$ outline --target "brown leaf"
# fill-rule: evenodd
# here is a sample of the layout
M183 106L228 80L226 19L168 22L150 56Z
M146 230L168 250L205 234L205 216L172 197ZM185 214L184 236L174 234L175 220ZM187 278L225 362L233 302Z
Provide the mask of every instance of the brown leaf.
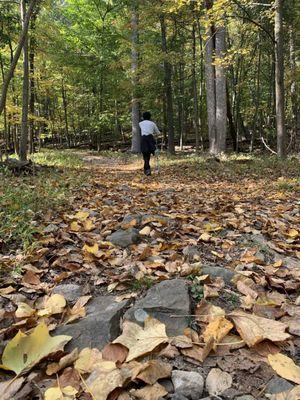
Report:
M9 400L13 399L14 395L20 390L25 380L25 378L21 377L20 378L14 379L0 383L0 396L1 400Z
M27 284L35 286L38 285L42 284L41 283L40 279L38 275L29 270L24 275L22 279L23 284Z
M200 362L204 362L207 357L213 348L214 346L214 339L210 337L210 340L206 343L204 347L200 347L202 346L195 344L194 343L192 348L186 349L181 349L181 353L186 356L190 358L194 359Z
M95 367L96 367L98 363L101 363L102 359L102 355L100 351L97 349L84 348L80 353L79 356L74 365L75 369L76 369L81 373L88 373L92 372Z
M291 337L289 334L284 331L288 328L287 324L254 315L248 314L240 311L238 312L231 313L231 317L234 323L237 330L243 339L249 347L253 346L258 343L266 339L268 339L275 342L279 341L283 341Z
M75 361L77 360L78 356L78 349L76 348L69 354L68 354L60 359L58 363L52 363L47 366L46 374L48 375L52 375L69 366Z
M59 378L59 387L63 388L66 387L70 386L76 389L77 390L79 390L81 385L81 380L79 372L76 369L69 367L64 370L62 375Z
M158 400L162 397L163 397L168 393L165 388L161 385L157 383L156 384L152 386L148 385L141 389L136 390L132 390L131 392L137 399L146 400Z
M102 351L102 356L104 360L112 361L117 363L122 363L126 360L128 353L128 349L124 346L120 344L116 344L110 343L106 345Z
M272 400L299 400L300 398L300 384L289 391L287 391L271 395L269 399Z
M213 321L212 320L206 328L203 334L204 342L207 343L211 340L212 337L214 344L213 348L216 349L217 345L230 331L234 326L233 324L224 317L216 317Z
M210 303L205 300L201 300L201 302L197 305L195 313L196 315L196 320L202 322L209 322L213 320L216 316L225 316L225 310L224 310L220 307L214 305Z
M143 371L140 372L137 376L137 378L150 385L152 385L158 381L160 379L167 378L171 376L172 368L172 366L159 360L149 360L144 367Z

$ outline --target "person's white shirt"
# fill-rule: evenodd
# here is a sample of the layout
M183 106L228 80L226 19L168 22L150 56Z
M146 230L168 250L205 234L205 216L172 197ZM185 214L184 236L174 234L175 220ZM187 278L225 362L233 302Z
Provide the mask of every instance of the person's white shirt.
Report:
M156 124L152 121L148 120L143 120L145 121L141 121L139 124L141 131L141 135L143 136L147 136L153 134L160 134L160 132Z

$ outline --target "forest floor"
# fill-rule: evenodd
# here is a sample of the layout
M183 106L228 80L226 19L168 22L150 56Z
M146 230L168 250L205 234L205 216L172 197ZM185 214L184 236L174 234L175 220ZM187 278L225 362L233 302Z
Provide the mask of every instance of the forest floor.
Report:
M116 296L117 301L136 301L159 282L177 278L187 281L192 300L192 309L184 340L170 341L168 348L174 348L173 359L170 350L164 360L175 368L201 372L205 379L213 368L219 380L225 382L223 388L211 387L207 381L203 397L209 393L213 398L236 398L243 394L251 394L257 399L269 397L274 400L299 399L299 386L292 386L300 383L300 364L300 196L300 161L295 157L282 162L270 157L230 156L220 162L206 157L188 155L171 158L161 155L157 172L153 159L153 176L143 177L141 160L127 155L109 153L45 151L35 156L34 161L45 166L34 176L15 176L6 171L0 171L0 287L1 319L0 332L3 342L1 353L21 328L31 338L30 330L44 321L51 332L60 324L84 317L85 305L92 297L109 294ZM148 400L158 400L164 393L157 381L133 380L126 394L116 390L120 382L100 395L87 388L81 374L73 386L77 393L63 392L61 377L76 358L63 365L53 376L43 374L50 360L43 356L32 355L30 367L23 354L23 367L16 367L10 359L21 357L9 348L3 355L2 363L19 376L10 385L10 399L40 398L48 388L48 399L103 399L121 399L138 398ZM66 283L80 285L82 289L81 303L71 309L62 299L50 300L53 288ZM276 374L288 380L279 382L285 394L280 396L266 389ZM113 243L110 236L121 229L133 244ZM52 385L59 393L59 397L50 397ZM39 363L39 375L28 374ZM145 349L139 355L158 353L154 347L150 352ZM14 376L2 373L2 381ZM8 388L0 383L0 392ZM20 377L26 371L26 378Z

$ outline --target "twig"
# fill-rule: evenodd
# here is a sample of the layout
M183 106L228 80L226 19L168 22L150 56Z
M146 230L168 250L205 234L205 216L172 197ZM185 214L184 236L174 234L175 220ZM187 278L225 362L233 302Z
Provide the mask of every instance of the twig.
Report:
M86 391L90 394L93 400L97 400L89 388L84 379L79 371L78 372L80 377L82 381L84 386L85 386Z
M277 155L277 152L276 152L269 147L265 141L263 137L261 137L261 140L265 147L272 153Z

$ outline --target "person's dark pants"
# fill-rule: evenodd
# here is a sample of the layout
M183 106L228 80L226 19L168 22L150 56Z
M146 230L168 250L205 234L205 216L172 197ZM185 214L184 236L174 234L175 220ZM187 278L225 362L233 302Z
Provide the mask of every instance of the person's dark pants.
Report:
M144 166L144 172L146 175L150 175L151 174L151 170L150 163L151 153L149 152L145 152L144 154L143 152Z

